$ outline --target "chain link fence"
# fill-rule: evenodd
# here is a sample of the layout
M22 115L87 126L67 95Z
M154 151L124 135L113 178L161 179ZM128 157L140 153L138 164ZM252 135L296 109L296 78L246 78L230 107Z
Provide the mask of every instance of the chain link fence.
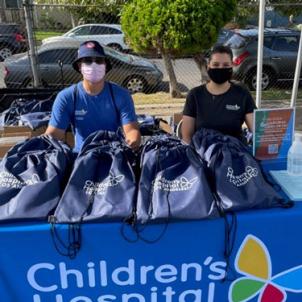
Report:
M39 4L30 6L29 16L33 24L34 49L30 54L29 49L28 30L23 6L10 8L7 4L15 1L0 1L7 5L1 6L0 13L1 20L0 27L0 87L17 88L34 86L33 68L30 64L29 56L36 55L37 60L35 65L38 75L38 85L45 87L52 87L60 89L80 80L82 76L72 69L72 63L76 57L79 44L86 40L96 40L107 46L105 50L112 64L113 68L107 76L109 80L113 81L129 89L132 93L139 92L151 93L169 90L169 81L162 58L156 52L152 54L134 53L126 41L117 16L113 14L86 14L82 17L77 11L88 7L83 6ZM287 7L286 2L274 6L266 5L266 28L264 41L263 80L263 99L285 100L290 98L294 75L300 35L299 27L302 22L302 14L293 16L280 12L277 7ZM234 79L245 83L251 90L255 90L256 84L257 52L257 32L258 16L257 5L252 7L247 5L244 9L248 10L248 17L239 15L226 28L221 30L217 41L228 45L232 48L234 55ZM172 60L180 90L185 92L201 83L201 73L193 58L189 56ZM302 1L298 1L293 6L302 11ZM92 5L89 10L93 12ZM302 97L300 90L298 96Z

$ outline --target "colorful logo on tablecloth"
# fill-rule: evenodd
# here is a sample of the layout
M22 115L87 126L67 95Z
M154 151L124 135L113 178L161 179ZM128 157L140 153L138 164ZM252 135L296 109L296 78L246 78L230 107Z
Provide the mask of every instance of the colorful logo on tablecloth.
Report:
M285 302L287 299L287 292L302 293L302 265L297 266L282 272L276 275L272 276L272 268L270 255L264 243L256 237L252 235L248 235L244 240L240 247L235 260L235 267L237 271L245 276L235 280L231 285L229 291L229 302L247 302L258 296L258 302Z

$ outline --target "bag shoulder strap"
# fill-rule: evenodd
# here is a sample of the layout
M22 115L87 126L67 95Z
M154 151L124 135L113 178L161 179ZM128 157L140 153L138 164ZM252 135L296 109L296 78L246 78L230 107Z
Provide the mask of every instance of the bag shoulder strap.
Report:
M76 103L78 98L78 84L75 84L72 94L73 111L71 122L72 128L73 133L74 131L76 118L75 120Z
M111 98L113 105L115 109L116 115L119 122L120 120L120 122L122 126L120 115L120 113L117 106L115 97L113 91L113 87L111 86L113 86L111 82L108 82Z

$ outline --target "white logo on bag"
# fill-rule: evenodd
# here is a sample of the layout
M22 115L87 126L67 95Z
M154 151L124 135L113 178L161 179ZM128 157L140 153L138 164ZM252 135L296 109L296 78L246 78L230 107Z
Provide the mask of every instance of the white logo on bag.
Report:
M257 176L258 175L258 171L257 169L250 166L248 166L245 168L245 172L239 175L234 175L234 172L232 168L230 167L228 168L227 175L227 179L232 183L238 187L247 184L252 178Z
M152 183L152 185L154 189L154 191L158 190L169 191L169 192L176 191L183 191L191 189L194 184L197 180L199 178L195 177L193 179L189 180L185 177L181 177L180 179L172 180L168 180L162 177L159 176L158 175Z
M0 172L0 187L11 188L21 189L23 187L27 185L32 185L38 183L40 180L38 175L37 174L33 174L30 179L23 181L18 180L14 175L8 172Z
M90 180L87 180L83 188L86 194L89 195L93 195L91 194L98 195L104 195L108 187L111 187L116 186L124 180L125 176L123 175L118 175L116 176L111 174L101 182L94 182Z

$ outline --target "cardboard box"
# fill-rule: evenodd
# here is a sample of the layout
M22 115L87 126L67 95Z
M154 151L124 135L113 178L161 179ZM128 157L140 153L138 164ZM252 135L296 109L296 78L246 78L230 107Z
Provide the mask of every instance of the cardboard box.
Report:
M14 134L18 133L19 134L23 133L27 133L28 137L34 137L40 135L44 133L46 129L46 126L41 127L37 129L33 130L31 128L24 126L4 126L0 131L0 135L1 137L8 136L15 136Z
M164 122L165 121L160 121L159 124L159 128L167 133L172 134L173 132L173 130L169 124Z
M12 137L25 136L23 137L30 138L35 137L41 135L45 133L47 127L45 126L41 127L37 129L33 130L31 128L24 126L4 126L4 127L0 129L0 138L3 137ZM65 138L66 143L71 147L75 146L74 145L74 137L72 133L73 132L67 132Z
M18 143L22 142L28 138L27 136L23 136L19 135L21 136L1 137L0 140L0 158L3 158L5 154L6 154L8 150Z

